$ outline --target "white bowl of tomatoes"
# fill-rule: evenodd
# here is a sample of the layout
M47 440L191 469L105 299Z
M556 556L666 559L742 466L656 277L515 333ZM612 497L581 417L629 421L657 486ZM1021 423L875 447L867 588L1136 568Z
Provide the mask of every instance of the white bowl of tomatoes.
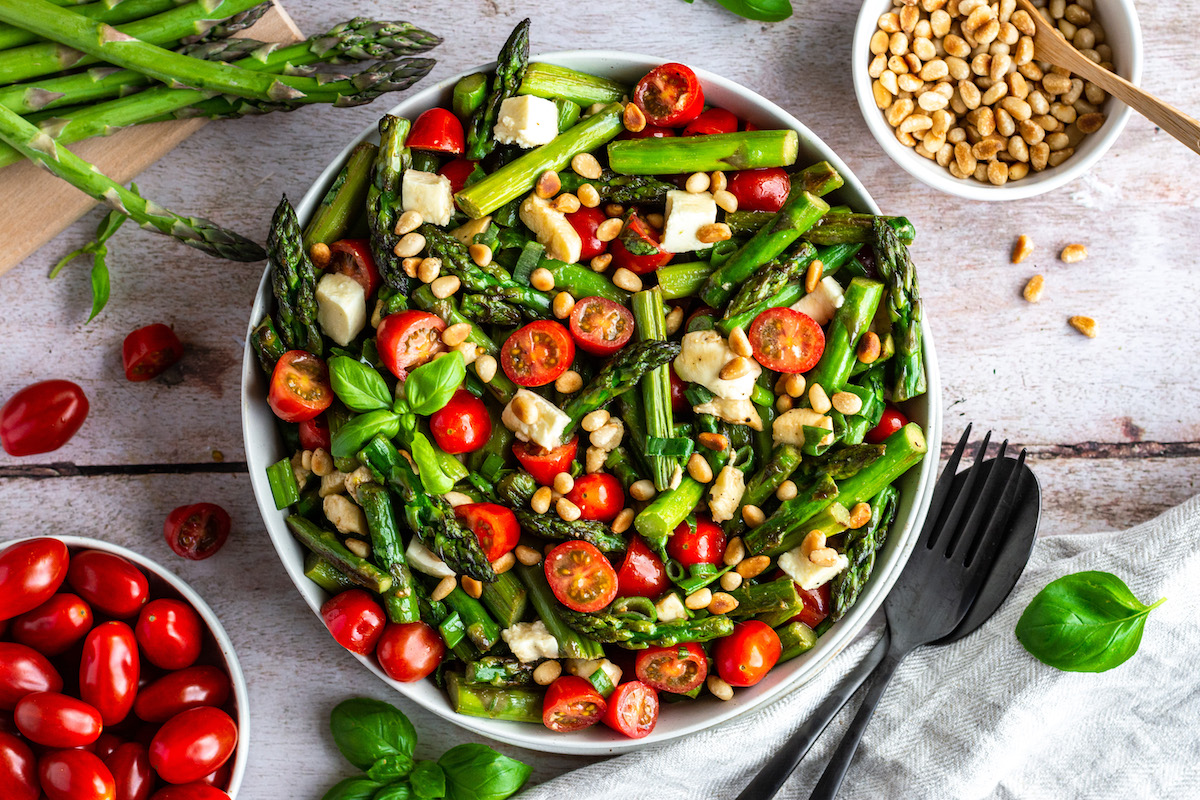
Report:
M101 541L73 535L9 541L0 546L0 782L5 800L102 800L116 796L177 800L219 800L236 797L248 761L248 690L230 639L210 607L185 582L138 553Z

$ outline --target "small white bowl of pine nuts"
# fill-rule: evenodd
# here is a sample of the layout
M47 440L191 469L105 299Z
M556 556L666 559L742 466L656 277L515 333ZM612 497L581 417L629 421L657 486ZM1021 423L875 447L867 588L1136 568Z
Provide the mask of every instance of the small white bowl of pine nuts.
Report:
M862 5L853 40L853 78L858 104L874 137L900 167L929 186L960 197L979 200L1016 200L1052 191L1082 175L1108 150L1123 129L1131 110L1096 87L1034 57L1032 21L1014 0L867 0ZM1081 52L1134 83L1141 82L1143 56L1141 32L1132 0L1031 0Z

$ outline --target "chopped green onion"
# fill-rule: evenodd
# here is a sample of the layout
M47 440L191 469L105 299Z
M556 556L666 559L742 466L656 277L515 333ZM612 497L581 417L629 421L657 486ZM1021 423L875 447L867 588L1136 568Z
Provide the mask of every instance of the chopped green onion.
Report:
M300 498L299 488L290 460L285 458L267 468L267 476L273 498L277 509L282 510L298 502Z
M653 436L647 436L645 446L645 456L663 456L682 459L688 458L694 450L694 444L691 439L674 437L669 438Z
M607 674L603 668L597 668L589 677L588 679L599 693L606 698L615 691L615 687Z
M439 624L439 632L445 644L448 648L452 648L459 644L465 636L465 628L462 620L457 611L454 611Z
M514 280L523 284L529 284L532 273L541 260L545 250L544 246L534 240L525 244L512 273Z

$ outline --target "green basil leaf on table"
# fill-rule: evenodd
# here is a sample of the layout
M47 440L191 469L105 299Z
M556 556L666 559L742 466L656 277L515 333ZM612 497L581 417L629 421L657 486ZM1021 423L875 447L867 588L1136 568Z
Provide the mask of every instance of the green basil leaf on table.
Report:
M443 471L436 452L429 440L423 433L417 431L412 434L410 445L410 451L417 468L422 485L427 492L432 495L441 495L453 489L456 482Z
M720 5L733 13L751 20L770 22L777 22L786 19L792 15L793 11L790 0L716 0Z
M452 352L447 355L416 368L408 376L404 384L404 393L412 412L422 415L429 415L443 408L461 385L466 375L465 361L460 353Z
M390 704L367 698L357 698L344 701L334 708L331 714L330 727L335 744L350 763L362 770L367 770L384 758L398 756L412 757L417 739L415 728L404 714ZM382 785L376 783L376 790Z
M1053 581L1037 594L1023 613L1016 626L1016 636L1026 650L1047 665L1066 671L1101 672L1121 665L1138 650L1147 614L1164 602L1164 598L1149 606L1139 601L1120 578L1110 573L1098 571L1085 571L1064 576Z
M373 369L357 360L346 356L337 356L330 359L328 364L333 391L342 402L351 410L363 412L389 408L391 404L391 394L382 376Z
M369 441L376 435L382 435L386 438L390 439L396 436L400 429L400 419L395 413L385 410L377 410L356 416L334 434L331 442L332 454L335 458L348 458L353 456Z
M447 750L438 761L446 776L447 799L452 800L502 800L516 793L528 779L532 771L531 767L499 753L485 745L474 743L465 743Z
M360 776L345 779L334 785L323 795L322 800L374 800L376 794L384 785Z
M446 774L436 761L424 760L417 762L412 772L409 776L409 782L413 792L417 797L426 800L437 800L446 796Z
M367 776L373 780L386 783L404 778L413 770L414 762L410 756L402 753L381 757L367 771Z
M374 796L371 800L410 800L414 796L411 788L407 782L402 782L389 785L380 790Z

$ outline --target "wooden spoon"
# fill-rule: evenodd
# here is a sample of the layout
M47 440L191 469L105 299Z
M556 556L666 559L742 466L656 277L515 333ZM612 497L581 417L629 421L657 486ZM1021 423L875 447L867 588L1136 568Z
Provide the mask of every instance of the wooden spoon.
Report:
M1029 0L1017 0L1018 5L1030 15L1035 25L1034 45L1036 58L1069 70L1075 75L1096 85L1137 111L1195 152L1200 154L1200 122L1139 88L1123 78L1089 60L1064 39L1062 35Z

